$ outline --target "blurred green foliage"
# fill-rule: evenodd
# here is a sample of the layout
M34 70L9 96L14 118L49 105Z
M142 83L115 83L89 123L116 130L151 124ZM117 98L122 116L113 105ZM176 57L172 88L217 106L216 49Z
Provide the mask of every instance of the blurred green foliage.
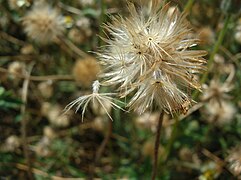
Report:
M81 110L75 114L71 114L70 118L63 119L63 108L75 98L89 92L90 88L82 86L73 79L64 80L30 81L27 105L21 102L21 90L24 77L12 77L10 72L1 71L0 79L0 179L27 179L27 163L25 155L22 134L20 130L23 117L20 110L21 105L26 105L27 133L27 146L35 180L50 179L55 176L63 178L82 178L87 179L92 176L104 179L150 179L152 164L153 147L147 144L154 144L155 133L152 127L156 125L147 118L147 124L138 124L137 114L115 110L111 112L114 120L112 134L98 165L94 161L95 154L106 135L109 119L92 109L88 109L85 122L81 124ZM240 13L229 8L225 3L230 2L233 8L233 1L215 1L202 0L193 2L188 18L193 26L194 34L203 34L198 30L208 27L206 35L209 42L201 44L198 48L207 50L209 54L206 58L208 59L222 29L226 14L232 14L228 25L228 29L218 50L218 54L222 56L224 62L218 63L214 60L206 82L208 86L212 80L220 80L223 84L229 75L229 66L234 68L235 72L231 85L233 89L223 93L230 96L224 101L230 102L235 108L235 112L227 122L219 125L219 117L214 117L211 122L211 115L207 113L210 107L207 108L208 100L204 101L197 97L197 104L204 103L201 107L188 116L180 120L173 134L174 120L168 117L162 129L160 147L160 161L158 175L158 179L167 180L177 180L198 179L202 180L223 179L237 179L238 175L231 170L228 157L234 153L233 148L240 145L241 139L241 95L240 91L241 83L240 53L241 45L234 37L241 25ZM57 41L47 45L41 45L28 37L23 29L22 18L32 9L34 1L28 0L21 0L24 5L10 8L10 1L0 0L0 66L8 71L12 62L20 62L26 68L34 61L33 71L30 75L44 78L49 75L72 75L72 70L77 59L83 59L70 47L64 43ZM111 20L110 16L122 14L127 16L126 1L97 0L89 5L82 5L79 0L70 1L62 0L47 1L47 3L57 8L65 18L69 15L74 24L65 28L63 38L71 42L76 47L87 53L97 51L99 46L104 43L97 35L105 35L101 25ZM77 23L84 18L87 18L89 25L86 29L91 32L89 36ZM48 82L44 84L54 92L47 98L43 95L48 89L41 90L38 85L44 82ZM171 5L178 6L182 11L188 1L170 1ZM32 46L30 53L24 54L23 48L28 45ZM76 29L78 33L74 38L70 36L70 31ZM230 112L224 109L216 116ZM75 41L82 35L83 41ZM136 5L143 1L135 0ZM15 134L19 139L11 138ZM108 89L102 89L103 92L108 92ZM214 166L209 166L210 161Z
M12 109L19 109L20 105L22 104L21 100L20 100L13 96L13 93L11 91L7 91L4 87L0 87L0 110L6 111L10 111Z

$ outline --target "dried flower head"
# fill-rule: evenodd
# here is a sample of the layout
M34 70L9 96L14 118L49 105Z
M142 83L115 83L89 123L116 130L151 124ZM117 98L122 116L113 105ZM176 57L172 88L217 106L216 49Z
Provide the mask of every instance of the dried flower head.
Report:
M16 61L12 62L8 65L8 71L10 72L9 77L14 81L12 81L14 86L19 85L19 84L21 81L22 80L17 77L20 75L25 75L26 71L26 68L24 63Z
M45 128L44 126L43 132L44 136L50 139L54 139L57 135L55 131L52 127L48 126L46 126Z
M228 158L227 156L226 160L229 164L229 168L237 177L238 175L240 179L241 177L241 147L240 145L235 147L229 152Z
M227 93L231 91L233 88L233 86L229 83L222 83L219 81L214 79L210 81L210 85L209 86L205 85L203 86L204 90L203 97L202 95L202 100L205 101L214 100L219 101L223 99L230 99L230 97Z
M49 110L47 106L46 108L47 112L47 117L50 123L55 126L58 127L67 127L70 123L71 118L72 114L72 111L69 111L67 115L67 113L65 114L62 113L62 108L58 105L54 105L56 106L49 107Z
M77 83L78 83L84 87L89 87L92 83L97 77L97 75L100 71L100 67L96 59L95 58L90 56L83 59L77 60L75 65L74 66L73 70L73 74Z
M50 147L52 142L51 139L47 138L49 137L43 136L40 140L36 145L36 146L33 147L33 149L37 155L43 157L47 157L51 155L52 154L52 150L51 152Z
M25 55L27 55L34 54L35 50L32 44L26 44L28 45L24 45L21 49L21 53Z
M68 38L75 43L80 44L85 42L86 41L86 37L85 35L80 29L76 28L73 28L69 30L68 34Z
M13 61L15 62L10 63L8 67L9 72L12 74L14 75L12 76L17 76L19 74L21 75L25 73L25 65L22 63L17 61Z
M223 82L220 81L220 77L215 77L210 81L209 86L205 84L203 86L204 91L202 97L200 98L204 101L216 101L220 103L220 101L224 100L231 99L231 96L227 94L232 90L233 90L234 86L232 82L235 75L235 69L233 65L229 64L230 65L225 64L221 65L224 66L228 67L229 74L225 81ZM221 67L217 65L216 65L216 67ZM224 69L223 70L224 72Z
M178 154L180 159L183 161L187 161L192 162L193 161L193 157L194 153L191 149L187 147L184 147L180 149Z
M40 43L45 44L54 41L56 37L60 36L63 33L64 29L63 22L63 18L56 9L54 9L46 4L44 3L38 3L33 6L33 7L31 11L23 18L23 23L24 29L28 36L32 39Z
M54 91L53 87L53 83L50 79L49 81L45 81L38 84L38 89L41 95L45 98L50 98L53 94L53 89Z
M3 146L0 146L0 150L6 152L13 152L20 147L21 143L21 142L20 138L15 135L12 135L8 137L5 141L6 142L1 145Z
M69 111L73 106L77 105L76 112L82 107L82 121L83 123L84 115L84 114L89 103L92 103L95 107L98 103L102 107L110 119L112 120L112 118L109 113L108 111L108 107L106 107L106 104L110 104L113 108L123 109L112 101L114 100L111 96L115 94L113 93L99 93L100 84L98 80L97 80L93 82L92 86L92 90L93 90L91 94L82 96L78 98L66 106L65 111Z
M213 30L209 27L202 27L204 28L200 28L198 31L199 35L200 40L201 38L201 43L205 45L212 44L215 40L215 34Z
M222 100L220 101L211 101L206 104L205 109L205 113L207 116L208 117L204 119L209 123L219 126L225 125L231 123L234 118L234 116L236 113L236 109L234 105L230 102Z
M76 26L77 26L79 30L80 28L82 35L83 35L87 37L91 36L92 34L91 26L91 22L89 18L85 17L80 17L76 22Z
M42 115L47 117L50 110L52 106L53 105L48 102L43 102L41 105L40 111Z
M194 77L205 69L204 65L206 62L202 57L207 53L204 51L190 49L197 44L198 40L190 36L191 31L185 18L185 13L180 14L176 8L170 13L168 4L164 5L157 3L157 1L153 0L151 4L151 10L148 14L143 10L137 11L133 4L127 4L131 15L128 19L120 16L112 18L113 23L104 25L111 38L103 38L107 44L99 55L102 64L106 67L104 73L100 76L106 79L104 84L109 85L118 85L121 98L135 92L127 107L141 114L154 105L156 105L161 109L171 114L177 112L185 113L192 101L187 93L192 89L201 89L200 85ZM159 10L160 5L163 7Z

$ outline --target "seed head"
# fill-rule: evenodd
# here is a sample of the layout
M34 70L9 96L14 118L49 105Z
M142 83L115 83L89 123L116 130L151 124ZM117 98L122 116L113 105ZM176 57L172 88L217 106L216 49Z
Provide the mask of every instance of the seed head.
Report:
M13 152L17 150L21 145L21 139L15 135L12 135L8 137L5 141L5 143L3 143L0 147L0 151L7 152Z
M54 41L56 37L61 35L64 30L63 21L64 23L63 18L56 9L54 9L46 4L42 3L38 4L35 4L32 9L23 19L23 23L24 29L28 36L32 39L42 44L45 44Z
M93 106L100 105L104 110L110 119L112 120L112 118L109 113L108 110L109 108L105 105L109 104L114 108L123 109L112 101L115 99L112 97L110 97L114 95L114 93L99 93L100 84L101 83L97 80L93 82L92 87L92 92L91 94L82 96L73 101L66 106L65 110L66 112L70 110L73 107L77 105L76 109L76 113L81 107L82 109L82 121L83 123L84 115L84 114L89 103L92 103Z
M159 4L154 0L152 0L151 12L147 13L142 8L138 12L132 3L128 4L130 15L129 19L121 16L113 17L113 24L109 23L104 26L106 30L111 36L108 38L103 38L107 44L99 55L101 63L106 67L101 77L105 78L104 84L109 85L117 85L121 97L125 97L134 92L134 95L127 106L141 114L154 105L169 113L178 112L185 113L192 101L188 94L191 89L201 90L201 86L194 77L205 69L204 65L206 62L203 56L207 53L204 51L190 49L198 44L199 40L191 36L191 30L185 18L187 16L183 13L180 14L176 7L172 12L168 11L169 5Z
M212 100L207 103L205 107L204 112L207 116L205 119L207 122L215 126L219 126L221 127L225 125L230 124L234 119L235 115L237 111L235 107L231 102L223 100L217 101Z
M237 146L230 150L228 157L227 156L226 160L229 164L229 169L239 178L237 179L241 178L241 155L240 157L241 153L241 146L239 145L237 145Z
M75 79L77 83L84 87L89 87L92 83L97 77L97 75L100 71L100 66L95 58L90 56L91 57L85 57L87 58L77 60L74 66L73 70L73 74Z

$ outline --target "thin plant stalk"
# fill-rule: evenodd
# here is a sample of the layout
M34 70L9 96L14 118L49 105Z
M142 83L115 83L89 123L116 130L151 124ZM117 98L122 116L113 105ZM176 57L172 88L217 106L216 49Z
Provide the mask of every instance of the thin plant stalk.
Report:
M217 53L224 39L225 35L227 31L231 16L229 15L228 14L225 20L224 25L224 26L220 32L218 36L218 38L215 44L208 61L207 67L208 69L202 77L201 82L202 83L203 83L207 80L208 74L213 63L215 54Z
M66 45L69 49L69 50L73 51L76 55L81 57L83 58L91 56L89 55L78 47L71 41L67 39L62 37L58 37L57 41L58 39L58 41L55 42L61 46L59 47L62 47L61 44L62 43ZM64 47L63 50L65 50L67 53L67 51Z
M103 141L102 142L98 150L97 151L95 159L95 163L98 164L99 161L102 156L103 153L112 135L113 126L112 122L113 124L113 122L109 120L108 123L108 130Z
M187 14L191 9L194 2L194 0L188 0L188 1L185 6L184 9L184 10Z
M31 163L30 154L28 147L27 132L27 128L28 120L26 116L26 106L27 102L28 90L30 80L29 78L26 78L24 81L23 85L22 98L23 103L21 107L21 113L22 117L21 124L21 134L23 146L23 149L24 157L26 161L28 168L27 174L29 179L32 180L34 179L33 176ZM30 68L29 72L27 73L27 77L28 77L30 76L33 65L31 65Z
M175 118L175 123L174 123L170 139L165 149L165 153L164 158L162 161L162 162L166 162L170 154L174 143L177 136L177 130L179 122L179 118L178 115L175 115L174 120Z
M27 76L16 72L12 72L7 69L0 67L0 72L2 73L11 74L15 76L16 78L27 79L30 81L46 81L50 80L55 81L74 81L74 77L71 75L53 75L37 76L30 76L32 75Z
M107 145L112 135L113 127L112 121L109 120L108 123L108 129L103 141L102 142L95 155L94 166L95 167L90 169L92 169L90 176L90 179L93 179L94 178L95 170L94 170L97 165L98 165L100 160Z
M99 2L99 6L101 11L100 10L99 25L99 33L100 37L104 37L103 24L105 21L105 16L106 6L104 0L100 0ZM102 46L104 42L104 41L99 40L101 41L99 41L99 46Z
M224 25L218 36L218 38L216 42L212 51L208 60L207 69L208 69L204 74L201 79L201 84L205 83L208 77L208 75L210 71L210 69L213 63L215 54L217 53L219 49L222 44L223 41L228 28L228 27L231 17L229 13L226 17L225 22L224 20ZM195 91L193 95L193 99L196 99L199 94L199 91Z
M161 131L163 120L164 113L163 110L160 114L158 121L156 133L155 145L154 150L154 158L153 163L152 176L152 180L155 180L157 172L158 164L158 153L159 149L160 137Z

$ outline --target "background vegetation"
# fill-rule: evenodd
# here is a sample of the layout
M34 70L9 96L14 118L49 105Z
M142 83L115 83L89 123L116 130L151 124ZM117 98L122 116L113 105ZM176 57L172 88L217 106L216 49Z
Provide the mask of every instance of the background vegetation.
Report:
M63 114L64 107L70 102L79 96L91 91L91 84L100 68L93 52L104 43L97 35L105 36L102 30L101 24L110 21L109 15L123 14L127 16L126 1L104 0L59 0L47 1L49 8L56 8L61 17L61 25L53 26L53 33L56 37L46 40L48 43L41 43L43 39L31 38L26 27L31 25L24 23L28 14L33 10L35 1L31 0L0 0L0 179L49 179L86 178L97 177L105 179L149 179L151 175L155 128L158 117L158 112L148 112L141 116L130 112L112 111L113 124L100 109L90 108L84 119L84 123L81 122L81 109L78 113L70 112ZM187 115L178 117L178 121L166 115L161 135L160 150L159 179L240 179L241 167L241 117L240 113L241 105L240 81L241 73L240 63L241 55L241 33L240 2L233 0L222 0L178 1L172 0L170 5L189 12L188 18L193 28L193 33L201 38L201 43L198 49L207 49L208 71L201 79L203 83L203 93L192 92L197 103L189 110ZM97 163L95 160L96 154L104 138L112 128L111 136ZM42 33L40 27L34 31ZM136 5L140 4L140 0L135 0ZM141 5L149 4L144 0Z

